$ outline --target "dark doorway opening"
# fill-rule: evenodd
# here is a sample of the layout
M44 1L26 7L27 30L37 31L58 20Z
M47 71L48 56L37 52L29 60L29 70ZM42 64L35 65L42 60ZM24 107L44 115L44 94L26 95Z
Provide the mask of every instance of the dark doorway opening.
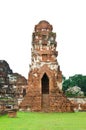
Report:
M49 94L49 79L46 73L45 73L42 78L41 83L42 81L42 94Z
M23 98L26 94L26 89L23 89Z

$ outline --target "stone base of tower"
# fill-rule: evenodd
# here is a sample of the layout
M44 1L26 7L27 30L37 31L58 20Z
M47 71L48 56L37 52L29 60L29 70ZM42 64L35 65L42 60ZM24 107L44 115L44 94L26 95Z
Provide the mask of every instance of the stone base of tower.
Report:
M51 90L53 91L49 93L51 94L39 94L39 92L35 91L33 93L29 91L20 105L20 108L24 109L22 110L27 110L29 109L30 111L41 112L73 112L73 108L72 104L60 90Z

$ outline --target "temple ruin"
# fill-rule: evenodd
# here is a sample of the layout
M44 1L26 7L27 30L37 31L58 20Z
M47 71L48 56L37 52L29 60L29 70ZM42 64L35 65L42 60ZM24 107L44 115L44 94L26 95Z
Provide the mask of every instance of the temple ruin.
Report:
M58 52L56 49L57 45L56 38L56 33L53 32L53 26L48 22L44 20L42 21L41 21L35 26L34 31L32 35L32 45L31 52L32 56L29 74L28 75L28 90L26 95L20 105L20 108L24 109L28 109L31 111L35 111L52 112L69 112L73 111L72 107L70 102L63 93L62 90L62 73L60 69L60 67L57 60Z

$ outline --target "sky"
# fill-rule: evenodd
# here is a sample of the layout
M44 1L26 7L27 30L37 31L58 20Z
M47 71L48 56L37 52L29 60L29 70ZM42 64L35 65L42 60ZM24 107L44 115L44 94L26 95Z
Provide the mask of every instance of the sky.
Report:
M40 22L42 20L47 20L52 26L53 24L53 32L56 32L57 36L56 40L57 42L57 47L58 55L57 59L60 66L60 68L64 76L67 77L72 76L76 74L81 74L86 75L86 57L85 59L86 53L86 1L84 0L32 0L0 0L0 60L6 60L9 64L14 73L17 72L24 76L28 79L29 67L29 66L31 62L31 52L32 34L34 30L34 26Z

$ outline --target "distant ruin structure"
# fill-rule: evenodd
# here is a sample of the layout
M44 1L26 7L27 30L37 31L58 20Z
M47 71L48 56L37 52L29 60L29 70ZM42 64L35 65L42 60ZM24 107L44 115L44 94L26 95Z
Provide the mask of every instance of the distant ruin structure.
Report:
M57 45L56 38L56 33L53 32L53 26L48 22L44 20L42 21L41 21L35 26L34 31L32 35L32 46L31 51L32 57L31 61L30 70L28 77L28 90L26 95L24 98L24 99L20 105L20 108L27 109L28 109L31 111L36 111L53 112L69 112L73 111L72 107L70 102L63 93L62 90L62 73L60 69L60 67L57 60L58 52L56 49Z

